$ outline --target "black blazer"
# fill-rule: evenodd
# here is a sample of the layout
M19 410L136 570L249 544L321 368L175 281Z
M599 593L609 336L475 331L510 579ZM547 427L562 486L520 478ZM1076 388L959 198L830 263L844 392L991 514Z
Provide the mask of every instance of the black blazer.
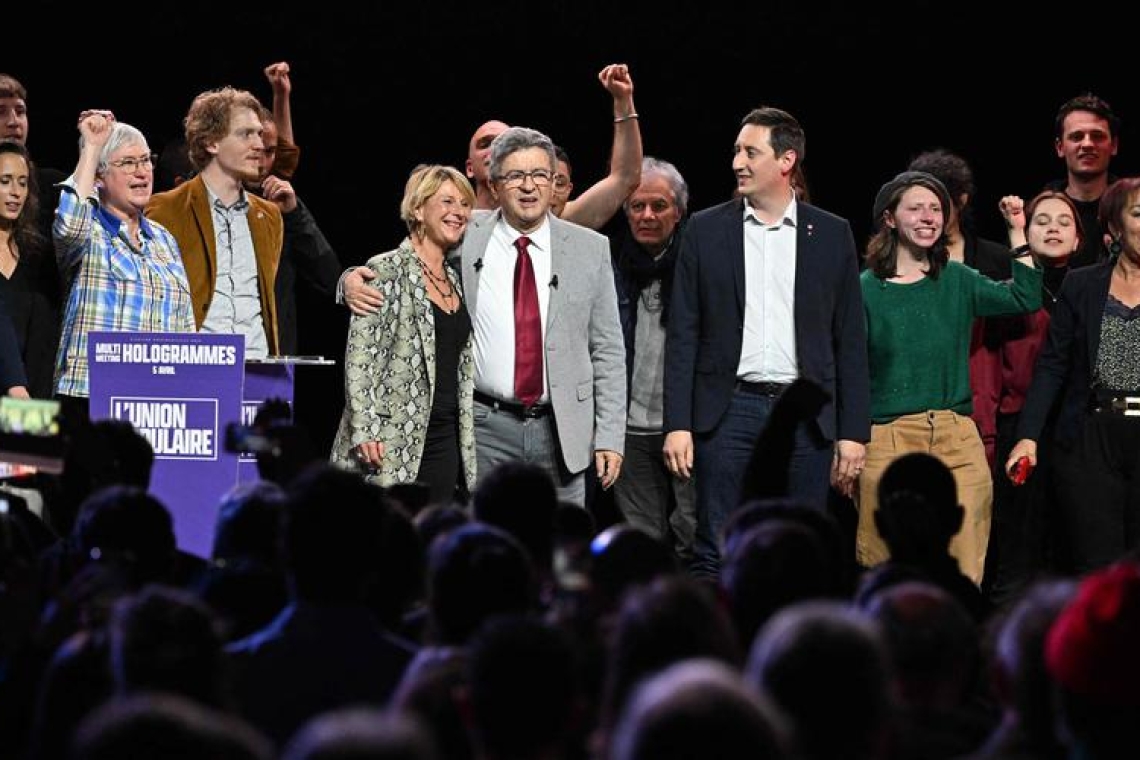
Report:
M1065 277L1053 310L1046 340L1036 363L1031 384L1019 420L1017 437L1038 440L1056 400L1062 398L1055 429L1059 441L1071 441L1078 431L1080 422L1088 412L1093 372L1098 351L1104 311L1109 289L1114 261L1073 269Z
M6 288L0 285L0 395L5 394L12 386L26 386L27 382L19 350L19 346L5 299Z
M745 306L743 200L737 199L694 214L685 231L675 275L665 354L664 403L664 431L685 430L703 434L715 428L730 403L741 353ZM809 205L798 204L797 249L794 298L795 330L800 376L821 385L831 397L817 416L819 430L826 440L845 439L866 442L870 435L868 354L856 248L848 221Z
M282 253L277 270L275 285L275 297L277 305L278 336L279 352L283 355L295 355L298 351L298 330L296 281L298 274L320 295L331 300L335 293L342 266L337 255L323 234L307 207L298 199L294 211L283 215L284 232Z

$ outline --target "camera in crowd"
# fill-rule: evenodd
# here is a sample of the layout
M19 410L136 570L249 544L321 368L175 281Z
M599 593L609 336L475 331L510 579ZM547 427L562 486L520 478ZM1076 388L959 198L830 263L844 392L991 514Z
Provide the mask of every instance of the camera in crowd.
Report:
M304 430L293 423L292 410L288 402L276 398L265 401L259 408L251 425L232 423L226 427L224 439L225 448L228 452L255 456L259 475L262 479L285 485L307 465L320 458L310 438Z
M55 400L23 399L4 396L0 398L0 477L11 477L35 470L58 474L62 471L65 449L60 402Z
M292 412L288 402L276 398L265 401L259 408L252 424L231 423L226 426L224 442L225 450L230 453L258 455L281 456L282 450L280 428L291 425Z

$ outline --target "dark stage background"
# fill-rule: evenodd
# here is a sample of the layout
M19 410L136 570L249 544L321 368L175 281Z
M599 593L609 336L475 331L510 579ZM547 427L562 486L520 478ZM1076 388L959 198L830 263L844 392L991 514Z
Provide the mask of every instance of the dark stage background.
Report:
M612 133L609 98L595 76L610 61L630 64L646 153L673 161L689 181L693 211L720 202L732 193L731 149L741 115L760 103L783 107L798 116L808 135L806 167L814 203L850 219L860 242L869 234L869 209L877 188L922 150L942 146L967 157L976 171L978 228L989 238L1002 235L996 202L1005 192L1030 196L1064 171L1052 148L1053 113L1065 99L1089 89L1108 100L1125 121L1115 172L1131 175L1138 123L1125 24L1102 12L1082 26L1070 13L1052 15L1023 4L922 2L900 4L837 2L763 3L388 3L349 10L346 3L314 2L292 15L277 3L105 4L87 7L53 1L23 5L7 30L0 69L18 76L30 90L30 149L38 162L68 171L75 165L76 116L82 108L107 108L144 131L156 151L180 130L187 105L198 91L228 84L251 90L269 106L270 92L261 70L272 61L287 60L292 65L294 127L303 158L294 184L347 266L394 247L404 234L397 210L407 172L420 161L463 165L469 134L489 117L540 129L569 150L579 190L604 175ZM330 445L341 409L343 379L339 367L302 369L298 382L298 417L323 448ZM300 304L301 351L342 359L348 316L344 309L304 295Z

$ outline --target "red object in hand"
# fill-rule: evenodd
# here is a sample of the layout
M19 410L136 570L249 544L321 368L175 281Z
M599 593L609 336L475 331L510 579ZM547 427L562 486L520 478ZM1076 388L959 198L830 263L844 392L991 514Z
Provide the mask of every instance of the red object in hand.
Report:
M1009 470L1009 477L1014 485L1019 486L1025 483L1033 469L1033 464L1028 456L1021 456Z

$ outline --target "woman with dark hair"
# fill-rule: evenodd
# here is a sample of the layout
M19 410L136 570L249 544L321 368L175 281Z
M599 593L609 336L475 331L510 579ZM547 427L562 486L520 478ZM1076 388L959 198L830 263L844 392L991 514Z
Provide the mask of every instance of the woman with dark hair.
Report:
M54 300L45 296L43 285L55 278L42 276L46 267L53 273L47 243L38 227L38 196L33 165L25 148L17 142L0 142L0 392L6 391L19 396L33 395L50 398L55 346L58 342L58 288Z
M1069 539L1073 572L1082 573L1109 564L1140 545L1140 213L1140 177L1118 180L1102 195L1099 220L1112 258L1106 262L1070 271L1062 284L1017 429L1018 440L1004 465L1008 471L1024 456L1035 466L1038 459L1038 446L1054 403L1060 401L1055 427L1053 455L1054 483L1062 524L1059 531Z
M951 552L958 560L963 573L980 584L989 534L993 486L981 439L971 418L972 398L968 375L968 357L974 318L1035 311L1041 304L1041 275L1026 251L1013 252L1022 266L1015 266L1013 284L997 283L948 257L943 216L951 207L951 198L942 183L928 173L907 171L885 184L876 195L873 214L878 230L867 245L867 268L861 276L870 364L872 433L865 466L858 483L859 523L857 533L857 560L866 567L887 560L888 552L875 523L878 480L891 461L906 453L923 452L938 456L953 472L966 518L951 544Z
M1052 489L1048 483L1048 457L1043 453L1038 467L1017 484L1004 471L1005 462L1017 440L1017 425L1033 375L1033 368L1042 347L1061 286L1070 269L1070 262L1084 240L1080 214L1075 202L1062 191L1046 190L1025 204L1019 196L1005 196L998 205L1008 227L1010 245L1017 249L1027 248L1043 269L1042 308L1030 314L983 320L971 353L971 381L974 391L974 420L982 431L994 481L993 521L984 584L987 596L998 606L1020 595L1037 573L1058 563L1054 553Z

